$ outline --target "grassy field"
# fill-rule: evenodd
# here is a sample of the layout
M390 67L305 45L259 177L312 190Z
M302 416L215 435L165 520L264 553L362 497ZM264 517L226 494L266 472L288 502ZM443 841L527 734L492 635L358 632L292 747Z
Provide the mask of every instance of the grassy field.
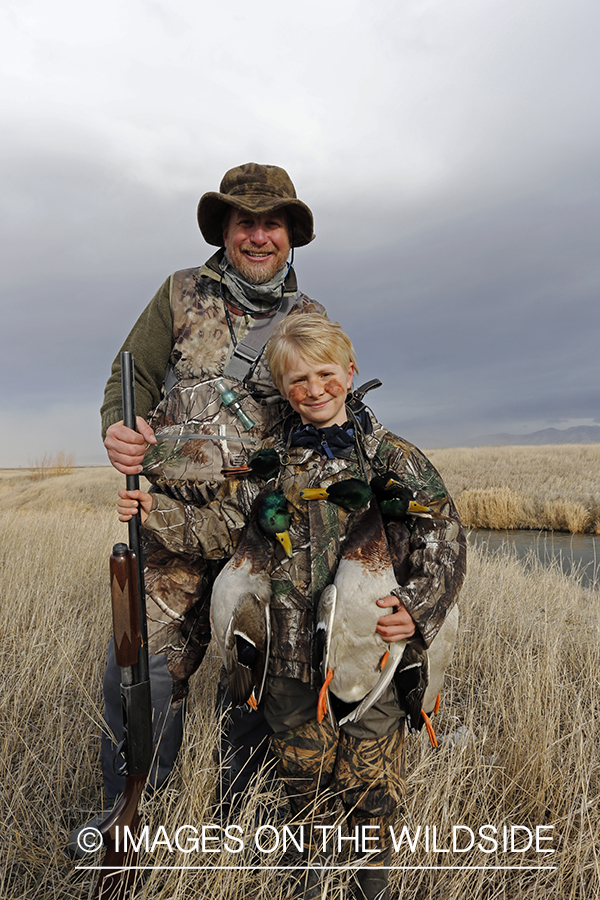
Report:
M414 838L418 825L423 830L413 853L405 841L391 864L412 868L392 872L393 896L422 900L534 900L600 898L600 705L597 688L600 659L600 591L583 588L577 580L504 555L485 557L471 550L468 576L461 600L461 632L435 729L444 739L438 752L431 750L425 734L407 739L408 792L395 827L397 835L405 824ZM5 900L67 900L89 897L91 877L63 856L66 834L102 804L99 752L102 671L109 632L108 558L112 544L127 533L114 514L114 494L122 479L109 469L88 470L35 482L22 482L24 472L4 471L0 480L0 570L2 574L3 627L0 642L0 860L0 896ZM214 682L218 664L215 647L194 680L183 752L169 789L144 806L152 835L161 824L171 836L184 823L199 827L216 821L212 805L216 772L212 753L219 727L213 711ZM237 871L215 868L248 863L229 853L170 855L164 847L142 860L151 865L211 865L208 871L145 871L134 896L151 900L258 898L285 900L284 874L274 869ZM430 829L437 827L437 848L450 848L452 825L470 827L475 834L486 824L499 830L519 825L517 848L528 830L545 825L553 854L503 851L433 852ZM248 797L241 821L245 836L251 835L257 808L273 810L278 798L257 791ZM452 489L464 477L442 462L443 450L434 458ZM326 896L345 898L344 880L335 879ZM273 866L282 860L278 852L260 857L261 865ZM430 846L425 846L424 829L429 826Z
M445 479L447 487L456 502L464 524L468 527L498 529L546 529L576 533L585 532L600 533L600 444L576 445L457 448L431 450L427 453Z

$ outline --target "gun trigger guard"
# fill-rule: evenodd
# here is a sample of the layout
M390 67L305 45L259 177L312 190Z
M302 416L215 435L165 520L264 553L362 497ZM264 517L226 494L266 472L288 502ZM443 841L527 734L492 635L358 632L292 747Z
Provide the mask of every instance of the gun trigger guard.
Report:
M128 774L127 760L125 754L126 742L124 738L116 748L113 759L113 769L116 775L124 777ZM118 764L119 757L121 757L121 762Z

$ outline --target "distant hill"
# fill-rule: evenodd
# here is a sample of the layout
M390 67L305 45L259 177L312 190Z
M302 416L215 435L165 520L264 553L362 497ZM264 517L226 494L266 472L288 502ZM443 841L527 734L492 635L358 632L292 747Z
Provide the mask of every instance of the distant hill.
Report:
M573 444L583 444L600 442L600 426L575 426L564 429L549 428L540 430L527 434L518 435L503 433L483 436L470 442L471 445L535 445L568 443Z

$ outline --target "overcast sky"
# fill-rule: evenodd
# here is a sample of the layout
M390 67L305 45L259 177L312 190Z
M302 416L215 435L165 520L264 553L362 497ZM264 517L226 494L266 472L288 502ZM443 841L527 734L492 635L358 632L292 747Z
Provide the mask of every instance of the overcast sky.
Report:
M363 381L378 375L385 386L369 397L382 422L422 446L458 445L480 435L598 422L600 116L599 5L581 0L305 0L301 4L140 0L89 3L72 0L0 0L2 210L0 219L2 312L1 345L0 466L29 465L45 453L73 450L78 464L104 463L98 412L110 364L134 321L170 271L202 263L212 251L202 241L195 220L198 196L217 187L225 169L249 160L285 166L315 216L316 241L295 253L300 286L338 318L355 341Z

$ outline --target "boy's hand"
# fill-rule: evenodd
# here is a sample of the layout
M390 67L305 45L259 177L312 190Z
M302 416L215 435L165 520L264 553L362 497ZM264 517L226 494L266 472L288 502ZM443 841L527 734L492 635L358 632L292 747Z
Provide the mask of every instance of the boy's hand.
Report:
M136 419L136 431L127 428L122 421L111 425L107 430L104 444L112 465L123 474L132 475L141 473L143 460L147 444L153 444L157 442L152 428L139 415Z
M123 522L129 521L137 513L139 501L141 516L141 522L145 522L152 509L153 498L150 494L139 490L131 491L124 489L120 489L118 493L117 507L119 520Z
M414 621L405 607L397 597L390 595L377 601L377 605L383 608L396 607L396 611L379 619L376 631L384 640L391 643L400 640L407 640L415 634L416 626Z

